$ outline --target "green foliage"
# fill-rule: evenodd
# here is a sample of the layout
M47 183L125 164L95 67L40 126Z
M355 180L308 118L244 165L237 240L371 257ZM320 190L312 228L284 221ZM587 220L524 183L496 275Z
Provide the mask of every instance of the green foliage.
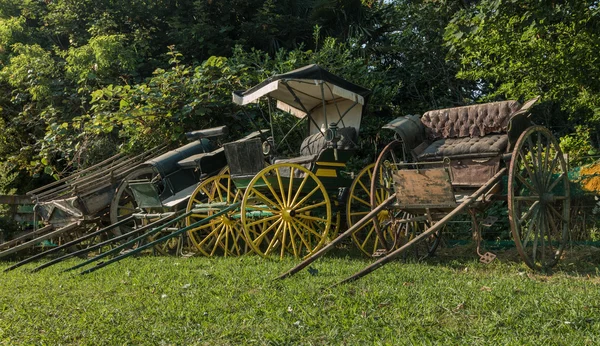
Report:
M124 80L129 79L125 76L132 74L136 66L136 57L135 53L128 43L124 35L104 35L94 37L85 45L78 47L72 47L67 50L65 56L66 63L65 70L67 78L72 80L81 87L91 84L91 86L105 85L111 83L119 82L118 78L125 75ZM78 89L80 93L87 90Z
M19 91L24 93L13 93L13 97L15 101L24 101L28 99L35 101L47 101L52 98L50 85L58 72L51 54L38 45L26 45L19 43L15 43L12 47L14 54L10 59L10 64L1 70L0 78L11 86L12 86L14 91Z
M589 157L590 156L598 154L592 145L591 138L591 128L581 125L576 127L575 132L561 137L560 140L560 147L563 153L568 155L569 165L572 166L581 166L592 162L595 160Z
M502 0L482 0L475 5L457 12L445 31L445 39L451 53L448 57L459 62L461 68L459 76L479 83L487 100L499 97L527 99L540 94L546 103L542 109L544 113L541 120L547 125L560 124L560 116L596 127L600 120L600 80L594 76L600 75L600 65L598 61L598 48L600 44L600 9L596 0L571 0L562 2Z

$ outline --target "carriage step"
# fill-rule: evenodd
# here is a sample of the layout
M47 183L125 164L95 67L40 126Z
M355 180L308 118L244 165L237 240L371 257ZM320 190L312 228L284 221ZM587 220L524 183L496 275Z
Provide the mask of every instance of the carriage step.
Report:
M487 228L491 227L498 219L498 217L492 216L487 216L486 218L481 221L480 225Z
M490 252L487 252L480 256L480 262L486 264L488 264L492 262L496 257L496 255Z

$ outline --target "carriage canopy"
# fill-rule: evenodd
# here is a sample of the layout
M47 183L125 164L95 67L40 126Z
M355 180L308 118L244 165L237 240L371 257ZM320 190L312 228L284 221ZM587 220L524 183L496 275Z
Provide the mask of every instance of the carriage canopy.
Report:
M358 134L362 116L371 91L343 79L331 73L319 66L312 64L287 73L276 75L248 90L233 92L233 102L240 105L245 105L256 101L265 95L277 101L277 108L301 118L309 117L309 130L310 134L318 133L332 123L336 123L338 127L354 127Z

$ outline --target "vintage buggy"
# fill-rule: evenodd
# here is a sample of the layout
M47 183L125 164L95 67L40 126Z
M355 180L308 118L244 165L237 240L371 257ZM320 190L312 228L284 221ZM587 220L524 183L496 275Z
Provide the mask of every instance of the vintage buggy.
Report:
M376 239L378 255L383 256L374 263L346 280L354 280L372 271L410 249L421 249L419 256L433 253L439 241L440 232L451 218L468 211L472 216L474 230L478 233L480 229L478 212L487 209L492 202L500 201L507 206L512 236L519 254L528 266L535 269L543 269L553 267L560 259L568 238L570 210L569 184L566 164L558 143L548 129L532 124L528 112L538 98L520 104L515 100L429 111L421 116L408 116L396 119L384 127L395 131L396 138L383 149L376 162L370 191L372 211L330 244L296 267L281 276L286 277L304 268L342 240L373 220L375 230L371 236ZM490 253L482 255L482 262L490 261L494 256Z
M204 255L238 255L251 251L264 256L290 254L297 257L305 257L322 247L330 238L336 236L340 225L342 204L353 210L358 203L352 198L354 189L340 197L340 193L351 187L355 176L346 166L355 151L363 113L370 91L334 75L317 65L310 65L290 72L274 76L248 90L233 93L233 102L246 106L266 97L268 104L297 118L290 131L278 138L273 127L274 117L282 115L270 114L271 136L267 138L238 141L223 145L230 171L207 180L199 185L189 202L188 210L199 210L188 218L188 225L208 217L233 203L239 202L241 207L189 231L190 238ZM280 150L292 131L303 125L309 135L300 143L299 156L290 158L279 157ZM367 198L362 206L370 207ZM351 196L346 204L346 195Z

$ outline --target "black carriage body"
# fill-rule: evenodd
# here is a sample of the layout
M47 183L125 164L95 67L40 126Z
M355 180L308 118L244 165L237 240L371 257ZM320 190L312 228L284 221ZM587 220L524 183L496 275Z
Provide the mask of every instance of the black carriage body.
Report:
M223 150L217 148L210 140L204 138L187 144L179 148L170 151L160 156L147 161L143 164L153 167L160 176L159 198L162 202L170 197L174 196L178 193L196 185L203 177L214 174L225 166L226 162Z

